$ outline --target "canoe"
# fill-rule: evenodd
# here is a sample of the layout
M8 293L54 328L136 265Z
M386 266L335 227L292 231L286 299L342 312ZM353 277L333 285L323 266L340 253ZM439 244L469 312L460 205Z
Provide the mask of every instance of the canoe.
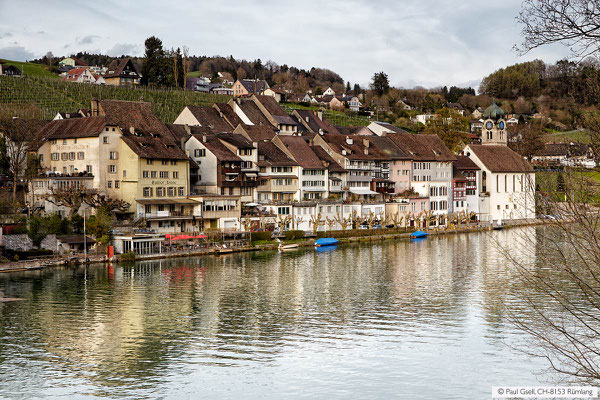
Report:
M424 238L428 236L428 233L423 231L414 231L410 236L410 238L416 239L417 238Z
M314 242L316 247L331 246L336 245L340 242L337 239L333 238L321 238Z

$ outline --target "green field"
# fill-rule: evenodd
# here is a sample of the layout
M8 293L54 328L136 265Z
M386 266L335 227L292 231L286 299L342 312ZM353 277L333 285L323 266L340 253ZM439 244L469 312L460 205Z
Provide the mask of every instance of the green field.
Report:
M152 103L154 110L161 120L167 123L172 123L186 105L210 106L217 102L228 102L228 96L178 90L149 89L145 87L132 88L105 86L69 82L59 79L36 77L18 78L14 77L0 76L0 104L9 104L13 107L21 105L36 105L41 111L43 119L52 119L59 112L74 112L81 108L89 108L92 98L137 101L144 100Z
M590 139L589 135L586 131L582 130L572 130L574 131L560 132L553 131L555 132L549 133L546 137L546 142L558 142L556 143L574 142L589 143Z
M47 66L41 64L37 64L7 60L3 60L6 65L12 65L18 68L27 76L32 77L37 77L58 78L57 75L49 71Z
M203 74L199 71L192 71L187 74L187 77L201 77L202 75Z

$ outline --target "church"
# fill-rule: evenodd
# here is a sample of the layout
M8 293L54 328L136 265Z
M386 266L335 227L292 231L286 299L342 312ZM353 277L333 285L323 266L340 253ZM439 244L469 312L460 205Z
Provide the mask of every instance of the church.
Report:
M488 221L495 225L501 224L506 220L535 219L535 174L532 166L526 159L508 147L508 135L504 112L495 102L482 113L484 121L481 134L481 144L468 144L461 153L469 158L482 170L478 177L477 187L479 195L479 218L483 221Z

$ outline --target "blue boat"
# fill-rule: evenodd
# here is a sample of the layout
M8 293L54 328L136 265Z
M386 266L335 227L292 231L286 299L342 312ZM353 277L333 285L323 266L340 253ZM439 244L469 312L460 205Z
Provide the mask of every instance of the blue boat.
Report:
M320 238L315 242L315 246L318 247L331 246L336 245L340 242L337 239L333 238Z
M317 253L328 253L336 250L339 247L336 245L328 245L330 246L320 247L316 247L315 249Z
M420 238L424 238L428 236L428 233L423 231L414 231L410 236L410 238L415 239Z

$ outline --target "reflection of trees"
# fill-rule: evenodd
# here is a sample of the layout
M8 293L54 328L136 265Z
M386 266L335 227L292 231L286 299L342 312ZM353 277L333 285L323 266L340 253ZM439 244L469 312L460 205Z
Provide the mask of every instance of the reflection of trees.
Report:
M293 342L315 340L354 340L354 334L377 335L382 331L405 330L412 335L416 328L428 327L428 332L443 332L442 325L461 324L461 317L473 302L482 302L489 315L497 316L494 306L503 295L502 267L490 253L492 245L485 233L434 238L423 242L398 241L374 244L352 244L329 253L319 253L309 250L290 253L253 253L147 262L115 266L113 275L104 267L90 267L86 269L49 271L21 279L16 287L10 281L0 281L7 295L26 298L16 314L0 308L0 336L4 338L6 326L18 327L11 334L14 340L22 340L28 347L43 349L44 359L51 359L58 369L69 371L72 375L113 395L123 395L133 386L165 380L171 367L185 359L195 363L234 366L246 362L272 362ZM0 357L9 358L12 350L0 347Z

